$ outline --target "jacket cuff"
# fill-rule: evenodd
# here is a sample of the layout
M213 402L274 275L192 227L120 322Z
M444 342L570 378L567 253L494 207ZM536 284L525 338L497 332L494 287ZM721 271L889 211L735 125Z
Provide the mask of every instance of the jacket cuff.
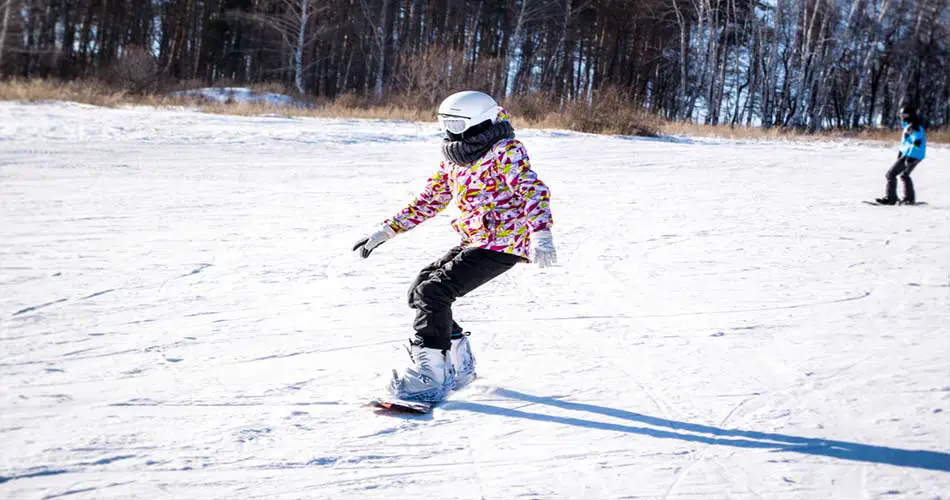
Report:
M551 231L546 229L541 230L536 230L531 233L532 238L539 240L549 240L553 239Z
M385 220L381 226L381 229L385 231L390 238L394 237L398 233L403 231L401 227L397 223L395 220Z

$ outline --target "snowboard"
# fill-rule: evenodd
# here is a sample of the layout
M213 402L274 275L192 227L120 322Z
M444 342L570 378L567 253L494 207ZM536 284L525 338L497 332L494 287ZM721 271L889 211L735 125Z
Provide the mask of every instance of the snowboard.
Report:
M401 399L394 397L383 396L374 398L370 401L370 405L383 410L400 413L429 414L438 402L431 402L413 401Z
M430 414L435 407L446 400L434 401L417 401L402 399L390 394L385 394L371 398L369 406L374 407L379 411L383 413L397 413ZM469 387L474 379L473 377L469 382L450 391L450 394L456 394L460 391Z
M908 206L927 205L927 203L925 202L917 202L912 205L898 205L900 204L890 205L882 204L872 200L862 200L863 203L876 206Z

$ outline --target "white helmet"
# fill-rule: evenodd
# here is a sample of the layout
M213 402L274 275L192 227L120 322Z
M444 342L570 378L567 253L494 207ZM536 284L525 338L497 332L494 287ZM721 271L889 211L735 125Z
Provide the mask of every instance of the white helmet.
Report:
M471 128L487 120L494 123L499 109L497 102L487 94L477 91L462 91L454 94L446 98L439 106L438 115L440 125L447 134L460 135Z

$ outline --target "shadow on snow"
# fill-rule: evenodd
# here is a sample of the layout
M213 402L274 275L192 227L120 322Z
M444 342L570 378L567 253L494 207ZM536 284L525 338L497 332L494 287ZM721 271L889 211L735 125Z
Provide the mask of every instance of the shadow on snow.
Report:
M549 415L467 401L447 401L443 407L447 410L463 410L486 414L556 423L594 429L622 432L713 445L772 450L776 452L792 452L840 459L950 472L950 454L923 450L910 450L857 443L752 431L734 430L659 418L628 411L595 405L569 402L550 397L535 396L500 388L495 390L493 394L506 398L575 411L587 412L668 429L666 430L570 417Z

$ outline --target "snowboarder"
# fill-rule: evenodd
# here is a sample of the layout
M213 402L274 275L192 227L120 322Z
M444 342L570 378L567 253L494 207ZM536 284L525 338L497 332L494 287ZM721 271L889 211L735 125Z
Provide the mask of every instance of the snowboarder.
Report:
M877 204L892 205L896 203L914 205L916 201L913 183L910 176L915 167L924 159L926 152L926 138L923 123L913 106L905 105L900 108L901 125L903 130L901 147L897 155L897 160L891 168L886 172L886 197L876 199ZM899 175L903 182L904 190L904 199L898 200L897 194L897 179Z
M452 390L465 385L475 377L474 359L466 332L453 320L451 306L454 301L507 271L520 262L535 262L542 268L556 263L556 254L550 229L553 222L549 206L550 191L531 168L525 146L515 138L509 115L490 95L476 91L463 91L447 97L438 107L438 121L445 135L442 145L443 160L422 191L408 206L386 221L373 234L359 240L353 248L365 259L377 247L399 233L406 232L442 210L454 199L461 213L451 224L461 238L461 243L421 270L409 289L409 306L415 310L414 336L408 344L412 365L399 372L395 370L388 389L395 398L413 401L440 401Z

